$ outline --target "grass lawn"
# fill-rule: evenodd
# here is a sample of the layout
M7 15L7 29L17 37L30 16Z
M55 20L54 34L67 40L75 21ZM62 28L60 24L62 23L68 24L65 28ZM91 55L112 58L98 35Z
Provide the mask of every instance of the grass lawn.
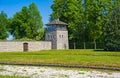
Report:
M83 50L49 50L45 51L31 52L1 52L0 55L0 62L10 62L26 64L59 64L72 65L76 65L93 66L103 66L112 67L116 67L120 68L120 52L112 52L96 51L89 49L90 50L85 50L81 49Z
M14 76L0 76L0 78L29 78L31 77L26 77Z

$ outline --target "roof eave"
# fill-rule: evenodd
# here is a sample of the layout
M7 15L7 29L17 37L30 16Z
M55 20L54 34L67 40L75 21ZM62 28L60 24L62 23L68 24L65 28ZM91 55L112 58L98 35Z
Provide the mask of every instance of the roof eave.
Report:
M61 25L68 26L68 24L44 24L47 26L52 26Z

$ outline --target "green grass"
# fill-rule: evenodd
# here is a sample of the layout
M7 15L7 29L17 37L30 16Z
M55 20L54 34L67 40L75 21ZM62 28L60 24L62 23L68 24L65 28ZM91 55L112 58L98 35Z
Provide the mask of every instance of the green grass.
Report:
M26 77L14 76L0 76L0 78L29 78L31 77Z
M9 62L28 64L61 64L72 65L76 65L93 66L103 66L112 67L116 67L120 68L120 52L112 52L96 51L92 50L88 49L90 50L49 50L45 51L33 52L4 52L0 53L0 62Z

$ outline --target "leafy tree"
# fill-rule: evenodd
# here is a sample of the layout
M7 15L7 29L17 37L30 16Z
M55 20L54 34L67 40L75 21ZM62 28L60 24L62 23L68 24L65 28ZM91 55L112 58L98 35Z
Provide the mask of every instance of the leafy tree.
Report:
M29 5L29 8L25 7L27 6L22 7L22 10L21 11L16 13L13 18L10 25L11 31L10 29L11 34L16 38L14 39L24 39L28 38L29 39L40 40L42 38L44 30L43 32L42 28L43 24L42 22L42 18L39 11L38 10L36 5L34 4L36 3L33 3Z
M83 10L81 6L82 6L82 0L54 0L54 2L52 6L51 7L53 11L53 13L51 15L51 20L58 18L62 21L66 22L67 23L68 23L69 36L69 40L72 41L81 41L77 39L80 39L81 31L82 33L82 27L83 29L81 22L82 24L82 12Z
M109 21L105 28L104 37L105 44L105 48L106 50L115 51L120 51L120 1L118 0L119 1L116 0L115 3L115 4L112 9L112 13L109 19Z
M94 46L96 50L96 42L103 42L103 31L105 27L105 26L109 20L108 20L111 14L111 10L114 2L113 0L54 0L54 2L52 6L51 7L53 11L53 13L51 15L50 21L57 18L61 18L59 19L67 23L68 23L69 37L70 42L78 42L76 43L80 44L80 42L93 42L95 46Z
M7 30L8 22L7 15L2 11L0 14L0 40L6 39L8 36Z
M86 30L85 30L87 34L87 39L88 39L87 41L92 42L94 43L94 47L96 50L96 41L103 42L103 39L102 38L104 25L105 25L108 19L109 14L108 11L109 13L112 6L112 1L110 0L104 0L106 1L102 0L85 0L84 6L85 4L84 8L85 6L84 18L85 16L85 23L84 21L86 28Z
M112 6L113 4L112 0L84 0L84 11L85 9L84 13L84 17L85 21L84 19L85 29L85 37L87 41L95 43L94 44L94 48L96 49L96 41L99 42L103 42L103 30L105 25L108 21L111 11Z

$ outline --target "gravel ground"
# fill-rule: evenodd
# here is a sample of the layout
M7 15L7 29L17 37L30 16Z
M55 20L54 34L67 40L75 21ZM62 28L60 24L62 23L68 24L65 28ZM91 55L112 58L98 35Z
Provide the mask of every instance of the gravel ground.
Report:
M56 68L50 67L52 68L48 67L42 67L26 66L21 66L5 65L0 65L0 75L4 75L15 76L28 76L32 78L120 78L120 72L105 72L93 70L92 71L90 70L85 70L85 71L78 69L72 69Z

